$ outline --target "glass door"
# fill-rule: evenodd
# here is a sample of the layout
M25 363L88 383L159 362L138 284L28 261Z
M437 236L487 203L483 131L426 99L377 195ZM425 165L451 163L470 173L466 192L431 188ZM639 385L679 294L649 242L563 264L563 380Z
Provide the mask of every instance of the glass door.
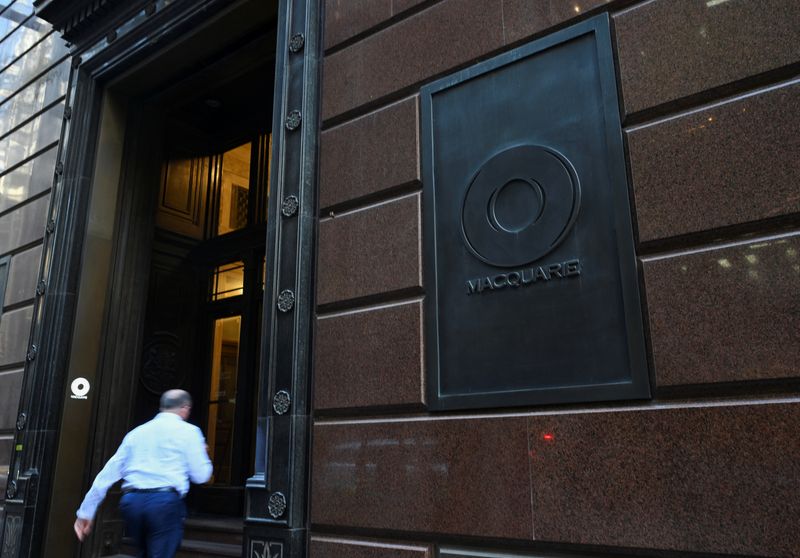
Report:
M239 365L241 326L242 319L240 315L213 319L212 333L210 379L210 392L208 396L207 423L206 427L209 455L214 466L214 471L210 484L231 486L231 465L234 446L238 371Z

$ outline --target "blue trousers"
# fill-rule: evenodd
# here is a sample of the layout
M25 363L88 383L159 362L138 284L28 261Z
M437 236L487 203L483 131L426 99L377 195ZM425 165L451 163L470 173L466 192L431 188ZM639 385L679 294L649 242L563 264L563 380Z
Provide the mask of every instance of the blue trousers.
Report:
M179 547L183 536L183 524L186 513L184 501L176 492L168 492L146 493L130 492L123 495L120 502L120 510L124 518L127 534L135 540L139 552L138 558L173 558Z

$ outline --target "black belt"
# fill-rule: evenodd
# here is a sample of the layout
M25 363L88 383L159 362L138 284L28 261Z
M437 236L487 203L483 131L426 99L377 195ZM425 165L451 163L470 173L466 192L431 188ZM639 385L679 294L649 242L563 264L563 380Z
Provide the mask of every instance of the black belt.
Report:
M173 492L177 494L179 492L173 487L158 487L156 488L127 488L123 489L123 493L162 493Z

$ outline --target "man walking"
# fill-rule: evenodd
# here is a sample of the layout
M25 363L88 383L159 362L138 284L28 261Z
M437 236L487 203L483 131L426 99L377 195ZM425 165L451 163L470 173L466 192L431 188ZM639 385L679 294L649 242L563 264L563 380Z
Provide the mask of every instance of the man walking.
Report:
M182 538L185 509L183 498L189 490L189 480L195 483L206 483L213 473L204 438L199 428L187 422L192 406L191 396L183 390L170 390L161 395L159 415L128 433L117 451L99 473L77 512L74 528L79 540L83 541L91 530L96 509L103 500L109 488L118 480L123 479L120 509L124 518L128 535L134 538L139 549L139 556L150 558L172 558L179 547Z

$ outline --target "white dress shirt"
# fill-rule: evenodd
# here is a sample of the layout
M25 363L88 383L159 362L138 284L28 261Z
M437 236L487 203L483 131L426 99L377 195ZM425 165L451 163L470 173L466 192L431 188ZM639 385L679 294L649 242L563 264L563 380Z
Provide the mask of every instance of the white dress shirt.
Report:
M213 467L207 453L204 437L198 427L186 422L175 413L161 412L148 422L134 429L125 436L118 450L99 473L77 512L78 518L91 520L110 487L119 480L123 478L123 489L142 489L172 487L183 497L188 492L190 480L195 483L204 483L210 479Z

